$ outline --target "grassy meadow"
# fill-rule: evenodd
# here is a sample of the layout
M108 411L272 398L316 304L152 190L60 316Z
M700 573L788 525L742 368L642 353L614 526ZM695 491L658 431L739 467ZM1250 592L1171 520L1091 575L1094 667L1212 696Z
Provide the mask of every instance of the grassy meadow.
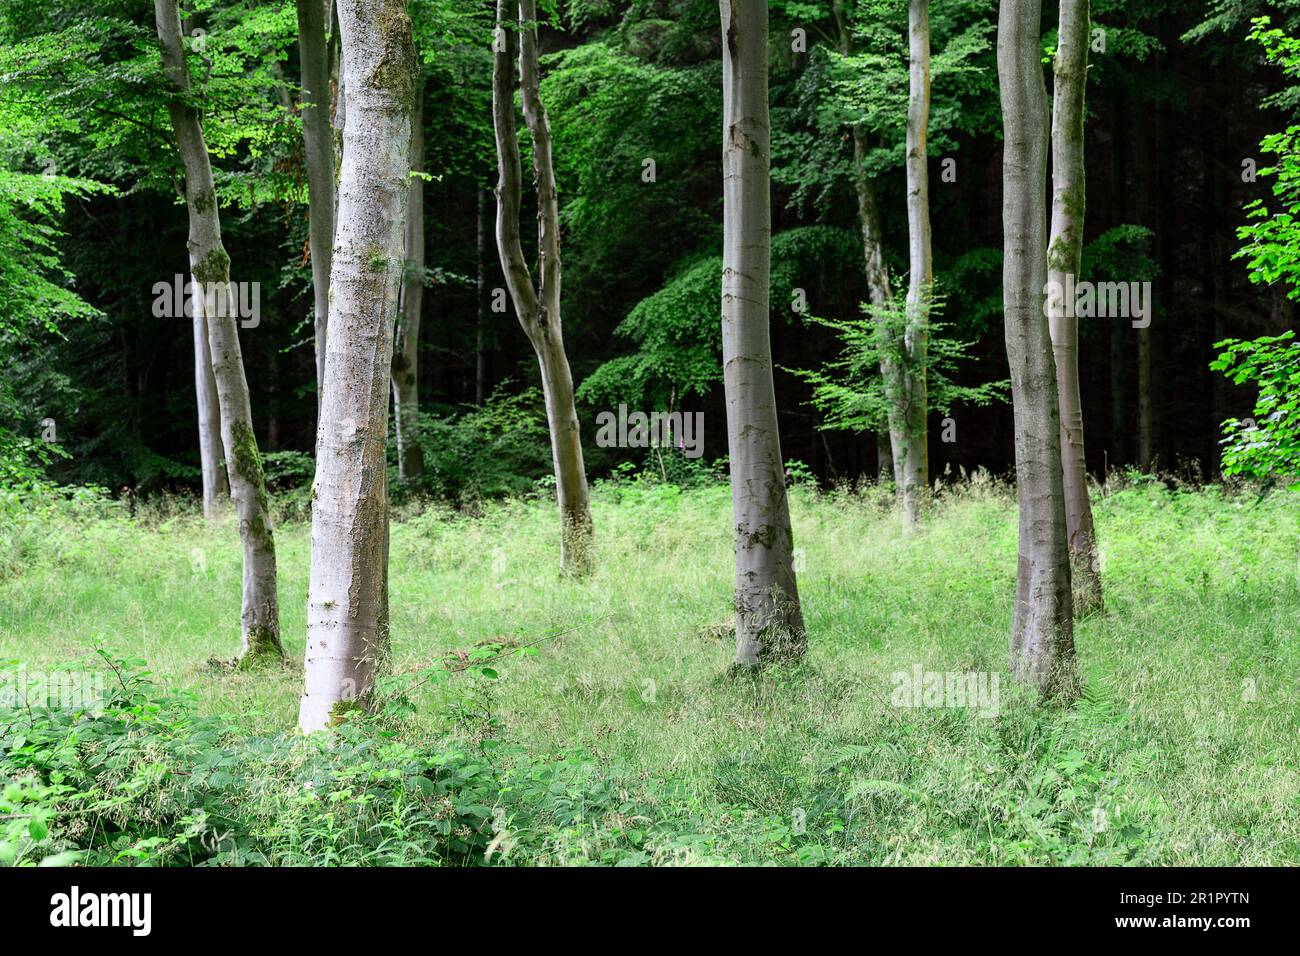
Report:
M730 676L730 497L725 485L689 489L637 480L599 484L593 498L599 554L594 574L582 581L559 576L554 505L541 499L494 504L471 516L432 506L403 508L391 533L392 674L413 707L389 723L388 736L418 746L453 745L492 761L488 740L570 768L553 779L554 798L587 800L595 787L613 796L537 827L515 862L866 864L1300 864L1300 497L1115 482L1095 495L1107 608L1076 626L1085 696L1069 709L1041 706L1019 694L1005 674L1016 550L1015 502L1005 484L977 479L942 491L918 533L905 537L884 489L820 493L801 486L791 492L801 592L810 639L806 664L746 678ZM133 518L111 503L58 508L9 528L0 560L0 657L39 670L85 659L96 644L147 662L157 687L192 690L197 714L223 717L251 736L294 731L301 686L310 526L287 519L276 528L286 667L244 672L221 664L237 651L241 566L234 518L206 524L185 501L143 506ZM995 672L1000 677L996 717L970 708L893 706L894 673ZM439 681L414 680L450 656L452 671ZM490 672L455 666L490 657Z

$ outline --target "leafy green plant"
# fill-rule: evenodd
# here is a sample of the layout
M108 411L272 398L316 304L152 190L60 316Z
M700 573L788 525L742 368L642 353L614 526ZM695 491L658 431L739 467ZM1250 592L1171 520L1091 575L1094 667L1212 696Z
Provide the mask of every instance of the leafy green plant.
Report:
M515 395L508 394L509 383L504 381L480 407L468 407L445 414L419 413L417 437L426 466L418 489L436 498L459 504L530 492L536 479L549 474L551 466L546 420L540 392L533 387Z
M833 330L841 342L840 356L819 370L788 370L812 386L813 392L810 403L822 415L822 429L873 432L888 427L890 402L880 371L882 360L898 365L912 362L903 347L908 318L905 305L897 304L877 307L863 302L861 317L846 320L813 318L815 322ZM957 384L954 374L957 363L966 358L970 344L945 334L948 327L934 319L943 304L937 297L930 305L929 344L921 373L927 381L929 409L945 414L956 404L986 405L1006 398L1008 384L1005 380L973 386Z
M1237 384L1252 383L1259 389L1252 420L1227 419L1224 424L1223 470L1225 474L1265 479L1284 478L1291 480L1291 490L1300 490L1300 342L1294 341L1294 333L1287 332L1277 336L1264 337L1251 341L1227 340L1217 343L1216 347L1224 350L1211 364L1211 368L1222 372Z
M641 835L624 831L625 814L643 817L604 773L596 773L592 757L578 750L549 761L497 740L489 688L498 675L489 664L507 652L527 656L527 650L484 644L465 660L454 654L414 680L451 680L462 670L470 681L443 711L452 724L476 727L469 742L432 746L399 737L361 712L340 725L329 739L290 732L251 737L229 718L197 715L191 694L158 692L143 661L99 652L110 677L108 699L94 709L0 705L0 864L183 865L471 865L553 854L555 834L568 833L577 846L601 845L600 862L642 862ZM390 686L388 717L403 713Z

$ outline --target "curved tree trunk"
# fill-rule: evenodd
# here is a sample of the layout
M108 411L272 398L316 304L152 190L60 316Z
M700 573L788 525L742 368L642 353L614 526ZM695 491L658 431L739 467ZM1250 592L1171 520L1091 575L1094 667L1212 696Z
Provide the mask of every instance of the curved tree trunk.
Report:
M572 377L563 342L560 313L561 273L557 192L554 177L549 123L540 95L535 0L498 0L493 77L493 113L498 162L497 244L507 286L520 321L538 359L547 412L561 524L561 565L566 572L585 573L592 562L593 529ZM538 284L535 290L519 237L522 176L513 99L514 53L517 45L522 108L532 138L535 186L538 199ZM505 25L513 21L520 25L517 31Z
M1055 370L1045 306L1047 229L1045 194L1049 139L1047 98L1040 59L1041 0L1000 0L997 58L1004 127L1003 188L1004 252L1003 278L1005 334L1013 396L1016 468L1019 509L1019 541L1016 597L1011 638L1011 667L1014 678L1034 684L1043 695L1071 696L1077 686L1060 445L1060 419Z
M221 504L229 495L229 485L227 476L219 461L222 441L220 415L215 378L212 371L211 352L208 337L208 325L199 302L195 300L192 311L196 398L198 414L199 442L204 516L209 519L215 516Z
M179 13L175 0L155 0L154 7L165 73L179 94L167 106L185 172L189 232L187 244L194 282L205 293L196 299L207 325L212 370L217 393L228 478L236 509L244 556L240 662L252 661L262 657L283 659L279 628L275 549L260 454L252 426L251 407L230 291L230 260L223 246L215 186L202 126L197 112L183 101L191 89L181 37Z
M905 359L902 380L903 408L902 454L900 464L904 527L916 526L929 483L927 435L928 402L926 372L929 316L933 276L927 166L928 154L927 140L930 103L930 47L929 0L909 0L909 104L906 135L907 206L909 229L909 277L903 347Z
M1089 37L1089 0L1061 0L1058 48L1054 69L1055 80L1052 137L1053 199L1049 250L1050 324L1060 400L1062 461L1074 611L1078 616L1101 608L1102 594L1096 538L1087 485L1078 347L1078 321L1072 304L1064 301L1064 291L1079 279L1085 211L1084 110Z
M302 90L302 118L305 160L308 184L308 222L310 257L313 278L315 350L317 382L317 407L320 407L327 339L330 271L334 225L334 169L333 140L329 110L329 52L326 36L326 22L330 0L296 0L299 35L298 39Z
M736 665L749 666L802 656L807 642L793 563L793 539L779 436L769 332L770 294L770 132L768 102L768 12L765 0L720 0L723 47L723 155L724 233L722 288L722 337L735 549Z
M400 311L393 351L392 376L399 478L404 482L420 478L425 470L418 438L418 371L418 351L423 293L425 258L423 178L411 175L409 183L404 237L405 260L400 298ZM419 80L413 107L410 164L411 171L422 172L424 165L423 88Z
M313 496L312 542L304 689L298 722L305 733L331 725L351 708L369 705L375 674L388 649L386 441L393 333L402 274L402 234L407 196L412 107L417 73L411 27L404 0L339 0L343 78L347 87L348 113L331 281L331 321Z

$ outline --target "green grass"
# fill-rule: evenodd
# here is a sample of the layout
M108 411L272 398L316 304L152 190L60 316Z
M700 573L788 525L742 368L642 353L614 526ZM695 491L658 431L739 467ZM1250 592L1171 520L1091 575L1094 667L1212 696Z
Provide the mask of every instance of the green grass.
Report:
M817 862L883 864L1121 863L1208 865L1300 864L1300 687L1300 498L1170 490L1157 484L1113 488L1095 501L1108 609L1075 629L1086 695L1070 709L1044 708L1017 693L1005 675L1015 560L1015 508L1008 488L980 480L943 494L916 535L904 536L883 493L820 495L797 488L792 500L810 650L804 666L729 679L730 498L724 486L694 490L634 483L600 486L594 499L598 570L582 582L559 576L554 505L538 501L496 504L474 519L434 508L394 524L391 547L392 669L403 674L482 643L536 644L537 654L501 658L496 682L463 673L417 692L412 737L480 737L486 730L464 711L466 699L501 722L495 733L541 757L577 752L672 825L677 837L654 848L654 862ZM300 690L310 535L301 522L277 528L283 637L293 663L281 671L236 672L207 663L236 652L241 567L234 523L206 525L184 506L132 520L111 511L60 513L13 533L0 568L0 655L39 668L78 659L99 642L147 660L163 686L193 688L206 712L234 714L252 733L294 727ZM935 672L1001 672L999 716L989 719L967 709L891 707L892 674L917 666ZM578 840L555 848L556 861L581 862L589 847Z

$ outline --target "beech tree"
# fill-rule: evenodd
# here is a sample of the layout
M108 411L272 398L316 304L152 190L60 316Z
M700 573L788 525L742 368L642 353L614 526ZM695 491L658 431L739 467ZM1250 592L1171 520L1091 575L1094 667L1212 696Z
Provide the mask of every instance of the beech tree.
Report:
M369 704L373 682L388 647L388 517L386 447L393 331L403 270L403 232L408 191L411 126L417 74L411 26L404 0L340 0L338 7L342 45L341 74L348 93L335 247L331 267L331 320L317 446L317 470L313 487L311 568L309 582L305 686L298 723L305 733L327 727L352 708Z
M239 659L242 664L262 658L283 659L279 625L275 547L260 453L252 425L251 409L230 285L230 260L223 244L215 183L200 116L189 100L191 88L176 0L154 0L154 10L164 69L175 95L168 101L168 111L185 173L185 198L189 221L188 248L191 275L196 288L195 311L206 323L211 365L220 416L220 428L231 495L235 503L243 552L242 645Z
M930 45L929 0L909 0L909 99L906 134L907 209L909 233L909 282L901 353L904 357L898 383L901 431L894 440L902 452L895 455L902 497L905 526L918 523L921 503L928 490L927 414L928 410L926 371L929 315L932 295L933 273L927 161L928 126L930 106Z
M1016 475L1019 510L1019 537L1016 593L1011 639L1011 667L1014 678L1034 684L1046 696L1069 696L1076 686L1070 580L1060 445L1060 419L1056 374L1045 304L1047 272L1046 183L1049 133L1047 96L1041 67L1040 38L1041 0L1000 0L997 59L1004 127L1003 186L1004 260L1003 277L1005 335L1013 397Z
M793 562L793 538L778 427L769 328L771 218L770 197L770 129L768 99L768 13L766 0L719 0L723 43L723 168L724 222L722 289L722 342L735 549L736 664L746 666L801 656L806 649L806 637Z
M305 163L308 186L308 228L314 303L314 340L319 408L323 380L328 325L330 269L333 240L335 191L333 138L330 111L330 52L327 44L326 27L333 0L296 0L302 96L301 107Z
M908 94L904 149L906 158L909 278L905 304L897 302L883 251L883 238L875 184L867 166L874 147L864 117L849 124L853 143L853 176L862 241L869 310L877 327L879 364L887 421L877 439L884 474L893 474L905 529L916 526L929 485L927 420L929 405L927 378L931 292L933 282L927 173L931 82L931 36L928 0L909 0L907 7L908 50ZM849 11L846 0L835 0L832 6L837 54L852 64L854 55L854 20L861 24L869 17L883 15L880 9ZM886 80L875 77L857 83L874 88L879 98L892 88ZM949 69L960 68L960 61L975 46L971 44L949 62ZM883 467L887 450L890 467Z
M200 465L204 516L209 519L215 516L222 501L228 499L230 488L226 471L219 465L222 444L221 420L216 382L213 370L209 340L208 321L202 310L201 296L196 296L192 301L193 346L195 369L195 388L198 422Z
M884 260L882 235L874 183L866 168L866 159L870 150L866 130L860 121L850 125L853 144L853 177L859 226L862 238L864 271L869 302L877 317L882 316L892 306L893 296L888 269ZM894 440L900 434L896 413L887 427L877 432L878 473L882 476L891 476L901 497L904 489L900 456L903 442ZM844 0L834 0L832 11L836 26L837 49L841 56L853 55L853 28ZM886 393L898 397L899 374L895 364L882 356L880 368ZM904 506L905 522L909 512Z
M424 472L422 452L418 441L419 381L419 340L425 268L424 205L424 179L412 174L409 184L404 236L404 264L399 313L392 358L392 382L395 411L395 431L399 476L402 481L417 480ZM414 100L410 152L410 166L413 173L424 171L423 84L418 82Z
M1066 277L1080 278L1085 204L1084 134L1085 114L1084 106L1090 26L1089 0L1061 0L1057 53L1054 62L1052 138L1053 195L1049 249L1050 329L1056 369L1061 415L1061 453L1074 612L1079 615L1102 607L1102 594L1096 537L1087 483L1078 346L1078 321L1072 304L1064 303L1064 290L1074 286Z
M539 91L536 0L498 0L493 69L493 115L498 164L496 236L499 256L514 309L538 359L546 407L561 524L561 567L567 571L582 573L590 566L594 533L572 376L563 341L561 321L561 272L558 201L553 165L550 125ZM517 49L522 108L532 141L534 182L538 203L538 276L536 288L523 252L520 234L522 179L513 94L514 60Z

